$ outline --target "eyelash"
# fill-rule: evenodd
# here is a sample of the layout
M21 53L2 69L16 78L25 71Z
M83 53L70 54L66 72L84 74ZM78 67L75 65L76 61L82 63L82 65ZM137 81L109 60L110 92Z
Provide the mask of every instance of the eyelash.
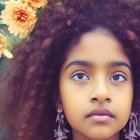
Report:
M122 72L116 72L112 74L109 80L111 80L111 82L116 83L120 83L128 80L127 79L127 78L125 74L123 73L122 75ZM115 78L119 78L120 80L116 79L118 80L114 80L114 78L112 81L113 76ZM115 77L116 76L118 77ZM121 78L122 79L120 79L120 78Z
M76 81L81 81L90 80L89 76L86 74L84 73L86 72L77 72L73 75L72 76L71 78ZM78 80L78 76L83 76L81 78L83 77L84 79L80 79L80 77L79 78ZM76 76L77 76L77 77L76 78Z
M127 79L126 75L122 72L116 72L114 73L113 73L109 79L112 83L120 83L126 81ZM77 72L73 74L71 78L72 79L76 81L85 81L90 80L90 78L87 73L83 72ZM114 79L117 78L116 80Z

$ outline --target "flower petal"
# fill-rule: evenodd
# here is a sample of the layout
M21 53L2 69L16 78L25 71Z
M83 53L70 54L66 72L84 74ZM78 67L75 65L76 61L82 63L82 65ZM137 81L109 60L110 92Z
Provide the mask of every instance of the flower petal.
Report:
M20 1L8 0L10 1L6 1L5 4L6 4L5 9L1 12L1 16L3 23L4 23L9 26L8 28L9 32L17 36L18 34L20 38L25 38L29 33L32 29L32 28L36 22L37 21L36 12L35 10L25 3L23 3ZM25 34L24 35L24 36L21 35Z
M9 58L13 58L13 56L11 52L10 52L6 49L4 49L3 52L4 55Z

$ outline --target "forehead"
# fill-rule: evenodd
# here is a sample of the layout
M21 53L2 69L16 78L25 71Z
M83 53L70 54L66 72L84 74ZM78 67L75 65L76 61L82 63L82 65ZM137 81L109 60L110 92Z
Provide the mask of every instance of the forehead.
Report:
M128 57L125 54L123 50L123 46L122 45L112 33L105 29L104 29L98 28L100 29L96 29L90 32L88 32L82 35L79 42L72 47L69 51L67 55L66 63L67 63L74 60L83 60L90 61L94 63L102 62L101 64L106 62L109 61L122 61L122 60L129 63Z

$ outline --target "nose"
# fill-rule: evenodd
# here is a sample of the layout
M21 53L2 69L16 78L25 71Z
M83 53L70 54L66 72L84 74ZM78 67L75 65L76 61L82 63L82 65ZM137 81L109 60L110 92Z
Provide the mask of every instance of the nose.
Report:
M91 97L90 98L92 102L97 101L98 102L102 102L100 103L105 102L111 102L112 98L111 100L111 96L109 86L107 83L107 81L102 78L99 79L94 82L94 86L92 88Z

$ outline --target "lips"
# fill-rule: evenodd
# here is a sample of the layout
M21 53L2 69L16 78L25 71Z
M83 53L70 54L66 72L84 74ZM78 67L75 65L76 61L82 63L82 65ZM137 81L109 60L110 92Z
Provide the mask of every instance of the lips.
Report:
M114 117L114 116L109 110L105 109L96 109L90 112L90 113L86 115L86 119L87 118L94 116L103 116Z

